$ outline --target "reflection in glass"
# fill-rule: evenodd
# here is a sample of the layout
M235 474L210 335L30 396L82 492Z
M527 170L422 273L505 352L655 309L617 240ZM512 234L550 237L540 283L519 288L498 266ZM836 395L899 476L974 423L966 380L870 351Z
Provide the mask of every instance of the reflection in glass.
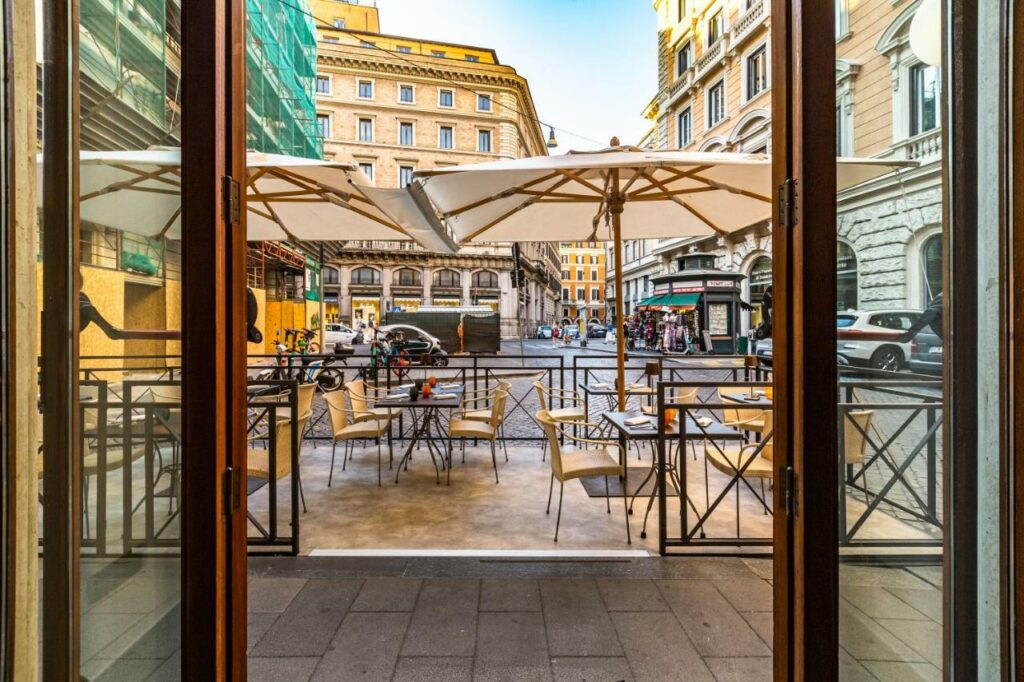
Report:
M943 289L941 260L943 191L939 137L939 69L921 64L905 41L912 14L899 7L848 3L848 19L863 40L837 43L837 63L849 65L837 93L838 154L908 161L907 166L880 179L839 193L837 200L838 245L836 259L839 350L848 363L840 366L838 393L840 478L839 599L840 679L921 680L942 679L943 424L946 408L942 377L942 326L923 316L930 301Z

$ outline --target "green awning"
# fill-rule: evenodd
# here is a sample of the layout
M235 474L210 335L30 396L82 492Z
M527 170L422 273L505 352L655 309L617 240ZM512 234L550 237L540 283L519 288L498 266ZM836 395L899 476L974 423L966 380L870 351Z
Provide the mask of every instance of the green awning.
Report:
M637 308L655 307L665 305L662 300L666 300L671 297L671 295L664 294L658 295L647 298L637 304Z
M686 293L684 294L672 294L661 298L666 299L658 302L659 305L675 308L691 308L696 307L701 295L700 293Z
M677 308L683 308L687 309L695 307L701 295L700 293L688 293L684 294L663 294L650 297L638 303L637 308L646 308L659 309L663 307Z

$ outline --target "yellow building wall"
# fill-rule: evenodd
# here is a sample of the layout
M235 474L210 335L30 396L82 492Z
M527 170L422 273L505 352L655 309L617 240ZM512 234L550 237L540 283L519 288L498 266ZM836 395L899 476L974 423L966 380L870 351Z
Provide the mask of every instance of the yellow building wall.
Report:
M85 266L80 269L82 276L82 289L89 297L94 307L113 325L121 328L125 327L124 302L124 287L125 275L121 271ZM79 341L80 356L117 356L108 360L82 360L81 367L108 367L119 366L123 364L121 357L126 354L125 342L110 339L95 325L91 325L80 333Z

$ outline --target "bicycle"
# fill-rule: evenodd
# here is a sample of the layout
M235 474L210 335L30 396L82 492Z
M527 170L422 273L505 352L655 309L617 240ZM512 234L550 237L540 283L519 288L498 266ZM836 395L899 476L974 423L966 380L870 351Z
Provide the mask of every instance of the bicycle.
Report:
M290 350L299 352L303 354L307 352L315 354L319 354L321 350L320 344L316 340L316 332L308 328L284 328L286 345Z

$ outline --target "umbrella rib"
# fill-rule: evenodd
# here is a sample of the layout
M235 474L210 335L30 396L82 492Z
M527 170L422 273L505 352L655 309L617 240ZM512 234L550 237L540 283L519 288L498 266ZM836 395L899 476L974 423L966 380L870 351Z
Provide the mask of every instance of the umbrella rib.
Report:
M515 213L530 206L538 201L541 197L533 197L517 205L507 212L494 220L471 233L461 241L470 241L489 229L498 223L503 221ZM569 178L562 178L549 189L554 190L569 182Z
M465 212L494 201L498 199L514 195L524 189L527 189L537 184L554 178L558 176L558 172L553 172L523 184L497 193L463 206L444 213L441 216L442 220L457 216ZM554 189L562 185L555 185L550 189Z
M168 171L167 167L161 167L151 172L141 173L135 168L118 166L111 166L135 175L131 178L113 183L103 188L79 197L81 202L107 194L123 190L142 191L172 195L180 194L180 191L172 191L155 188L145 188L136 186L140 183L149 180L164 182L172 186L181 187L172 181L159 177Z
M599 195L605 195L607 190L603 190L585 179L579 176L579 174L573 171L566 169L558 169L557 173L565 176L584 186Z
M167 174L178 175L176 167L166 166L161 166L156 170L144 173L138 168L131 166L120 164L110 164L110 167L118 169L139 176L139 180L150 179L165 183L172 186L180 187L180 181L175 181L163 176Z
M628 195L628 191L635 181L641 177L644 173L646 169L637 169L633 175L627 182L620 190L620 195Z
M712 168L710 165L701 165L686 171L681 171L674 168L659 165L659 169L674 175L674 180L686 179L690 179L696 174ZM659 188L655 185L648 185L632 193L631 198L643 194L650 192Z
M769 197L723 183L716 181L694 174L692 178L708 185L708 186L762 201L770 204L773 200Z
M163 237L167 234L166 233L172 225L178 218L181 212L181 205L179 204L175 210L170 218L159 232L158 236Z
M669 194L668 198L688 211L704 223L716 233L723 236L727 233L718 227L699 212L694 209L694 208L678 197L670 194L670 190L660 181L655 178L645 171L644 175L649 182L658 186L664 191Z
M681 206L692 214L714 231L716 233L720 235L725 236L727 233L717 226L695 209L684 201L680 200L679 202Z

